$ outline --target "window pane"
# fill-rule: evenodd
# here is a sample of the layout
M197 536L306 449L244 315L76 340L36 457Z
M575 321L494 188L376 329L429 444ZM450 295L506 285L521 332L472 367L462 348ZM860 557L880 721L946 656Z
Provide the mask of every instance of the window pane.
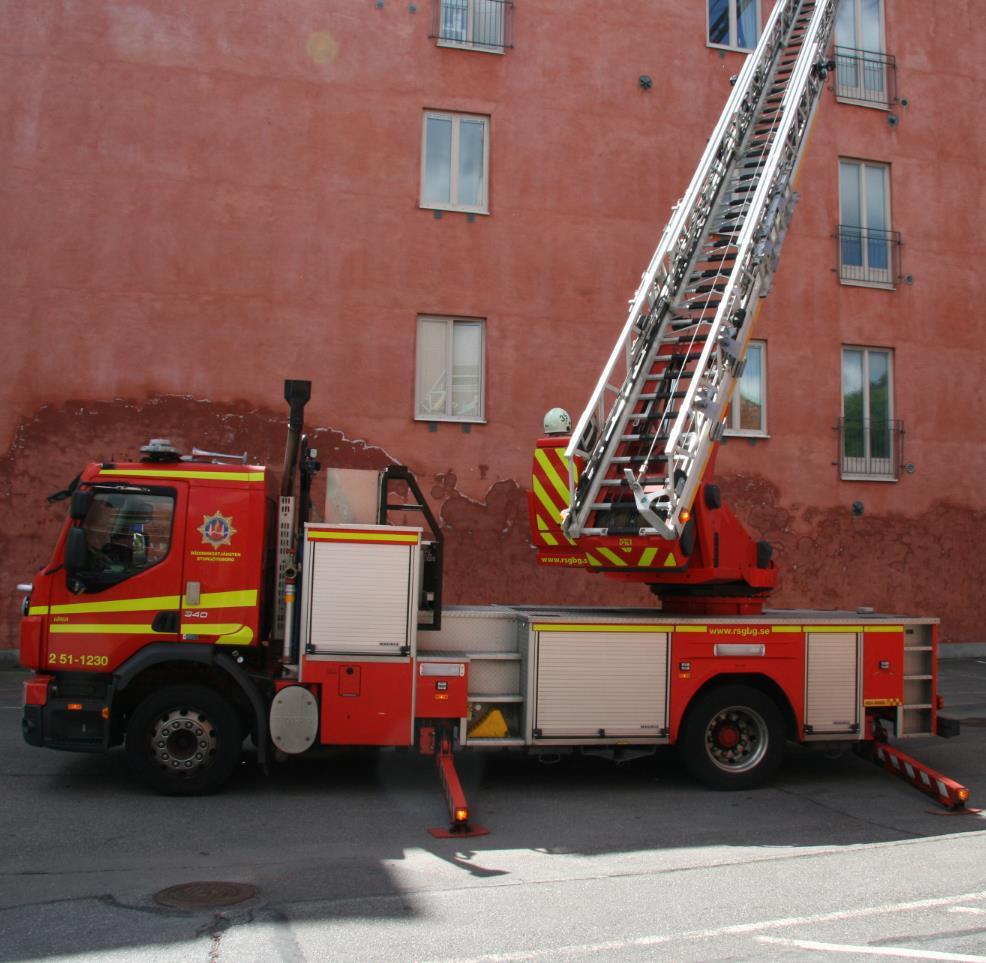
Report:
M860 0L860 35L862 49L872 52L883 52L882 23L882 0Z
M845 457L863 457L865 453L864 436L863 351L847 348L843 353L843 408Z
M456 321L453 328L453 344L452 415L481 417L482 335L482 324L478 322Z
M890 409L889 354L882 352L868 352L869 370L869 404L871 431L871 455L875 458L890 458L890 425L891 413Z
M835 44L850 48L858 48L856 25L856 18L857 0L841 0L838 9L835 31Z
M841 200L840 217L841 224L862 227L860 197L859 164L845 161L840 161L840 196Z
M888 230L888 222L886 208L886 168L876 166L866 165L865 169L866 183L866 217L865 226L871 229L880 230Z
M418 415L446 414L448 401L447 368L447 322L436 320L419 320L417 356L418 362Z
M441 0L441 17L440 36L444 39L462 42L467 41L467 8L468 0Z
M729 29L729 0L709 0L709 43L728 45L730 40Z
M503 13L504 3L500 0L474 0L473 42L489 46L503 46Z
M761 345L750 345L748 349L746 363L739 387L739 422L737 426L741 430L763 431L763 353Z
M738 0L737 27L737 46L745 48L752 48L756 46L757 38L757 0Z
M426 124L424 195L424 201L434 203L449 203L451 199L451 158L452 122L450 118L428 117Z
M482 206L484 189L484 141L485 123L480 121L461 119L459 129L459 174L457 203L472 206Z
M85 574L95 576L98 583L109 584L123 580L154 565L167 555L170 542L174 502L171 497L161 495L97 492L84 523L84 528L88 549Z

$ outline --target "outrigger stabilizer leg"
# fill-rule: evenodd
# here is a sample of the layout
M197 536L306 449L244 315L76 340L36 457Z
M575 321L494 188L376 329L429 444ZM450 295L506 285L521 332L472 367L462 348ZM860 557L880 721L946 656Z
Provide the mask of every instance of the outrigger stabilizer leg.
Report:
M870 760L888 771L904 779L935 800L943 807L953 813L978 813L979 810L967 809L965 804L969 798L970 792L967 788L931 768L886 742L886 734L881 726L876 726L874 734L874 740L865 744Z
M419 739L419 749L421 753L434 756L446 799L450 820L448 828L437 827L428 829L429 833L438 838L454 838L486 835L489 831L483 827L471 824L469 817L469 808L454 765L451 738L446 730L436 731L433 727L421 728Z

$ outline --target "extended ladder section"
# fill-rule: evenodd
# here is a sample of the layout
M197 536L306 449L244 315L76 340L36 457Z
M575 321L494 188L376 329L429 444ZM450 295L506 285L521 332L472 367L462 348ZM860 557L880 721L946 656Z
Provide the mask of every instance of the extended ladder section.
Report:
M568 537L625 533L679 538L714 447L720 439L733 386L741 375L758 299L766 296L797 196L791 186L830 63L825 56L839 0L778 0L755 51L747 58L686 194L676 206L633 300L626 324L568 447L570 509L564 524Z

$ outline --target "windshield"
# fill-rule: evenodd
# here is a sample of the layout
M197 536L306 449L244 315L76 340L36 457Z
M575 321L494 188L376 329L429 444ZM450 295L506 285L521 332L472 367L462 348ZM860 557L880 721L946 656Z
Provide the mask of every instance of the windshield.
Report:
M137 492L96 491L83 525L88 549L85 571L87 575L101 576L100 581L120 581L155 565L167 555L170 546L174 505L174 495Z

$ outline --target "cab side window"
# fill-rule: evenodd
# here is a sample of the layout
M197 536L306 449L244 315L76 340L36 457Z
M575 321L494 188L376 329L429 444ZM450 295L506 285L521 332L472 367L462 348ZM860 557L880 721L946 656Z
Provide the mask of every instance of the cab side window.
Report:
M175 503L173 496L138 492L96 491L83 525L86 539L87 553L84 573L86 580L105 585L117 583L156 565L167 556L170 546Z

